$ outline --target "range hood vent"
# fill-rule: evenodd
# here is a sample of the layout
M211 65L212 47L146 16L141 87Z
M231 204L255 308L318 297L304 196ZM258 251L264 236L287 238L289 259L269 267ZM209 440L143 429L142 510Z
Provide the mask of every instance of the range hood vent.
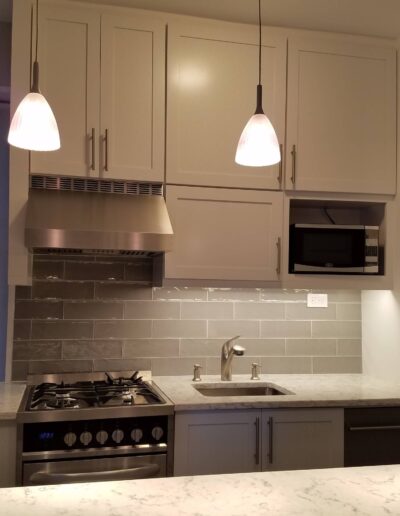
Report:
M173 232L163 195L163 184L139 183L109 180L35 175L31 177L31 187L28 200L25 235L26 246L36 252L47 252L63 254L104 254L142 257L155 255L171 250L172 246Z

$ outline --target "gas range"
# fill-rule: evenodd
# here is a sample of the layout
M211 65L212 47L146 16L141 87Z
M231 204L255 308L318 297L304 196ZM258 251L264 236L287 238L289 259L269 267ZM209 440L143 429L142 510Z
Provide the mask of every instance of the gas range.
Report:
M151 372L123 372L72 374L31 376L17 415L18 431L18 479L22 485L36 485L46 483L77 482L116 479L144 478L151 476L166 476L172 474L173 420L174 406L151 380Z

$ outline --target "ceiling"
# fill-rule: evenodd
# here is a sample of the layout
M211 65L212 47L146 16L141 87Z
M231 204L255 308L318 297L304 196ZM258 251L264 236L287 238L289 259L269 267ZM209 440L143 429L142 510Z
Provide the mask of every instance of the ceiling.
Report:
M355 34L394 38L400 37L400 0L262 0L263 20L264 25L281 26ZM144 9L156 10L247 23L255 23L257 19L257 0L83 0L92 3L100 3L136 7ZM11 8L12 0L0 0L0 20L6 21L11 19Z

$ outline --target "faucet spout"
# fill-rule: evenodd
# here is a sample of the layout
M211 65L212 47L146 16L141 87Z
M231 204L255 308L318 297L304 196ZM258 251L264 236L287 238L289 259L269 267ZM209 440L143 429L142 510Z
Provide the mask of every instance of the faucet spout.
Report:
M239 345L233 345L232 342L241 337L239 336L235 336L224 343L222 347L221 354L221 381L232 381L232 362L234 355L243 356L245 351L245 348Z

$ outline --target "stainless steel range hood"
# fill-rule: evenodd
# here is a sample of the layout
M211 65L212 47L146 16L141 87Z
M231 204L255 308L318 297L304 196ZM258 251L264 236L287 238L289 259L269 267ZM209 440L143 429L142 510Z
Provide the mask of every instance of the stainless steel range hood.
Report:
M26 246L31 249L62 250L82 250L101 253L108 252L126 254L137 251L150 253L168 252L172 247L173 232L163 195L123 195L116 193L103 193L83 191L70 191L37 189L31 188L29 192L26 221L25 240Z

